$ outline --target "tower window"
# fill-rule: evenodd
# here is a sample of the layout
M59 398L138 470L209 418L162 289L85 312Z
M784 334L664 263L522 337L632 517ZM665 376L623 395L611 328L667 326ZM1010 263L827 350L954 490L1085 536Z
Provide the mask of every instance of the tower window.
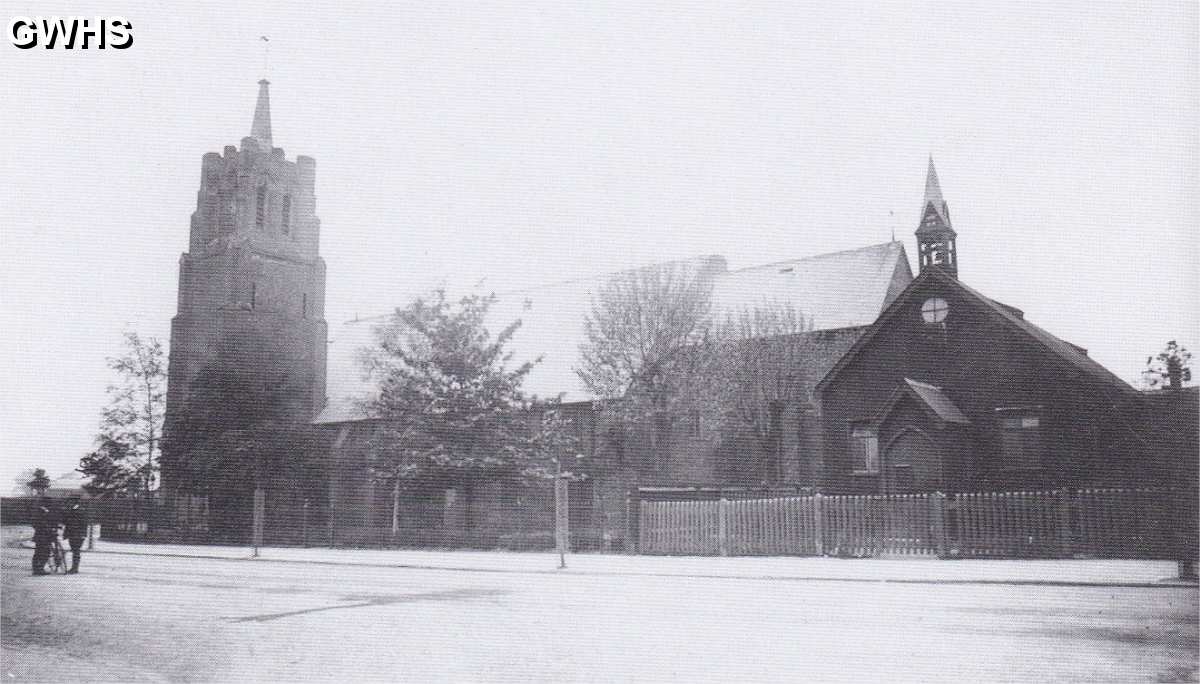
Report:
M285 194L282 199L281 216L281 229L284 234L288 234L290 231L290 222L291 200L290 194Z
M302 317L307 319L307 293L302 293Z
M266 204L267 194L265 185L259 185L257 189L256 198L256 215L255 222L256 228L260 229L264 228L266 216Z
M251 283L250 296L250 307L252 310L256 308L257 291L256 283Z

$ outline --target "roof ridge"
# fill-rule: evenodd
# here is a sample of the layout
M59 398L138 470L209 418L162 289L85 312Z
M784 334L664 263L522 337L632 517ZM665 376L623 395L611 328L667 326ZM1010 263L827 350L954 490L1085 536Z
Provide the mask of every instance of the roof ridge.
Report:
M837 256L850 253L878 250L898 244L903 249L903 242L896 240L854 248L816 254L790 259L777 261L753 266L749 266L733 270L727 271L727 274L734 274L752 270L773 267L805 261L809 261Z
M712 260L716 259L725 260L725 256L718 254L709 254L670 260L654 262L631 268L556 281L547 282L516 289L493 292L497 296L504 296L527 293L558 286L608 278L620 275L634 273L654 267L675 264L683 264L703 260Z

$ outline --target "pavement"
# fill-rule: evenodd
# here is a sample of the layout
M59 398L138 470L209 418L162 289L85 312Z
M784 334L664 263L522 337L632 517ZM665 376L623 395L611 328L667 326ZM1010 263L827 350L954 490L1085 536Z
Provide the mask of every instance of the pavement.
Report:
M870 559L777 556L759 557L646 556L611 554L567 554L565 568L559 568L559 556L554 553L491 551L405 550L261 547L256 557L248 546L152 544L97 540L91 553L122 554L163 557L185 557L232 561L361 566L490 573L547 573L602 576L607 575L740 579L951 584L984 584L1125 587L1196 587L1197 582L1178 579L1176 562L1149 560L1069 559L1050 560L1006 559L939 560L926 557L897 557ZM31 540L21 544L32 549Z
M248 548L102 542L84 557L81 574L30 577L26 529L6 527L0 557L0 681L403 681L470 682L775 681L1196 682L1200 676L1200 590L1156 580L1174 571L1171 563L1128 561L997 561L869 560L573 555L561 571L555 554L265 548L252 560Z

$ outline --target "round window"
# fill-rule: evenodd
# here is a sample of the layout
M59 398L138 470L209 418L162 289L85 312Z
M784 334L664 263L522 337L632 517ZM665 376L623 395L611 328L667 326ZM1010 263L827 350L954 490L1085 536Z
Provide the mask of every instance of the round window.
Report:
M947 303L944 299L935 297L928 299L922 304L921 313L923 321L927 323L940 323L944 321L948 313L949 308Z

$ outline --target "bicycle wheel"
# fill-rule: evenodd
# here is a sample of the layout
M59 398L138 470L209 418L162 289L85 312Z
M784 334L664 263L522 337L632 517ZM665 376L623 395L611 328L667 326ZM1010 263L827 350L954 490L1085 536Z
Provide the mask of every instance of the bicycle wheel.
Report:
M56 574L62 574L66 572L66 566L64 552L61 544L56 541L52 547L51 564L50 572Z

